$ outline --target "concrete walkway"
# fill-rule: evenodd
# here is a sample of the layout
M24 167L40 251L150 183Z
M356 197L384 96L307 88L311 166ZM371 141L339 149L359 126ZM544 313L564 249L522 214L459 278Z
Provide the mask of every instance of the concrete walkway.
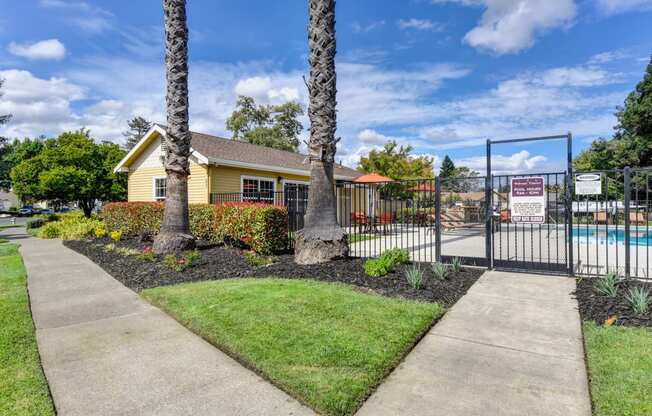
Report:
M28 273L28 288L42 363L59 415L309 415L313 412L186 329L164 313L145 302L85 257L64 247L60 241L28 238L21 228L2 231L2 237L18 241Z
M485 274L424 338L379 388L359 411L359 415L426 415L470 416L474 415L563 416L591 416L591 411L579 315L577 311L577 303L570 294L574 289L575 282L570 278L508 273L492 271Z

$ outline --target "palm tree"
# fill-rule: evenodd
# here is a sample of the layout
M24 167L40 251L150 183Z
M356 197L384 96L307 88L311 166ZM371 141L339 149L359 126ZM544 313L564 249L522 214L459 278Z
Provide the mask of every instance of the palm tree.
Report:
M335 185L333 172L337 140L335 139L336 123L336 77L335 64L336 46L335 23L335 0L309 0L309 20L310 78L308 84L310 99L309 109L310 127L309 155L311 176L309 196L304 229L298 234L295 249L295 263L308 264L320 263L348 255L347 236L337 222L335 190Z
M160 232L154 240L153 250L157 253L168 253L177 252L193 248L195 243L190 231L188 200L188 177L189 173L190 137L188 122L188 59L187 55L188 33L186 21L186 0L164 0L166 43L166 66L167 92L166 96L167 116L165 168L167 176L166 188L166 199L163 223Z

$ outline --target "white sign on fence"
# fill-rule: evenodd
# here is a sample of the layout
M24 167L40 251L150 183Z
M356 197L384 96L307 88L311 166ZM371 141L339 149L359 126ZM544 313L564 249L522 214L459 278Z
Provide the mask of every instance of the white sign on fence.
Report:
M575 179L575 195L599 195L602 193L601 184L601 174L587 173L585 174L576 174Z
M511 185L510 199L511 209L511 221L514 223L519 223L540 224L545 222L545 186L543 177L523 177L519 178L511 178Z

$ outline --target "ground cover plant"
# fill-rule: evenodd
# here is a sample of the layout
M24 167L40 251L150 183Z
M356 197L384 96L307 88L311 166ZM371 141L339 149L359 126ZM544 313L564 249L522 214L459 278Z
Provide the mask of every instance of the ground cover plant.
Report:
M74 241L63 241L66 246L88 257L125 285L136 291L154 287L186 282L248 277L266 277L271 275L296 279L312 279L329 282L340 282L358 286L362 290L387 296L436 302L448 307L453 304L472 286L484 270L464 267L459 273L450 273L446 280L441 281L435 278L427 264L420 265L423 272L423 279L419 289L414 289L405 278L405 271L411 266L406 264L397 265L394 269L381 278L368 276L364 269L365 260L357 258L340 259L325 264L311 265L296 265L291 254L268 256L274 262L263 266L252 265L245 256L247 251L229 246L222 246L199 241L198 249L202 256L193 266L180 273L165 265L163 257L151 253L151 242L144 242L137 238L125 237L118 242L105 237Z
M349 286L311 281L267 278L269 279L242 279L195 283L149 289L141 293L147 300L160 307L207 340L241 361L322 414L335 415L352 415L378 383L398 364L402 357L443 312L443 308L437 304L394 299L360 292Z
M652 310L648 307L646 312L643 307L645 303L645 294L652 293L652 283L640 281L635 279L622 279L618 277L608 276L597 278L581 278L577 280L577 288L575 294L578 301L580 314L584 321L593 321L601 324L610 319L615 325L638 326L652 328ZM639 295L632 296L633 292Z
M395 249L386 250L379 258L369 259L364 263L365 272L368 276L375 277L383 276L394 270L397 265L409 263L409 253L406 249L394 248Z
M652 414L652 376L652 331L646 328L634 328L619 326L603 326L591 321L584 323L583 328L594 412L594 416L629 416L648 415Z
M46 381L41 368L26 286L26 273L16 245L3 242L0 246L0 414L20 416L33 415L54 415L54 410Z

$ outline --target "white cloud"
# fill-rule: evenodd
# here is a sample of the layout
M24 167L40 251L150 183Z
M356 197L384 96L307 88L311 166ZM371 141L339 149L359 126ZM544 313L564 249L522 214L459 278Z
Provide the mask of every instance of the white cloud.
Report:
M8 50L11 54L22 57L35 60L60 60L65 57L66 51L64 44L57 39L49 39L47 40L40 41L33 43L17 43L13 42L8 45Z
M531 155L526 149L507 156L498 154L492 156L492 173L496 175L501 175L517 173L521 174L528 173L547 172L552 168L549 161L545 156L539 155ZM460 166L465 166L473 170L484 173L486 170L486 156L478 156L476 157L463 158L454 160L455 165Z
M298 88L290 86L281 86L275 87L274 83L270 77L257 76L239 80L236 85L234 90L237 95L241 95L253 97L258 103L281 103L289 101L299 101L300 95Z
M597 54L591 57L588 62L591 65L599 65L604 64L623 59L630 57L629 54L622 50L616 50L612 51L608 51Z
M638 10L652 10L652 0L597 0L596 4L599 10L606 15L613 15Z
M41 7L53 9L59 9L65 11L67 20L84 31L93 34L98 34L112 28L113 26L110 20L113 14L99 7L92 5L84 1L42 0L39 3Z
M442 24L436 23L428 19L422 19L412 18L407 20L401 19L397 22L399 28L403 30L410 29L426 31L442 31L444 27Z
M366 144L381 145L385 143L390 140L390 138L372 129L364 129L359 133L357 137L359 141Z
M357 21L352 24L352 28L355 33L367 33L374 30L382 27L386 24L385 20L377 20L379 21L374 21L367 24L363 24Z
M465 35L464 41L475 48L488 50L498 54L517 53L532 46L535 42L537 35L544 31L569 25L573 22L577 12L577 8L574 0L435 0L431 3L445 3L452 2L467 6L483 5L486 9L478 25Z

